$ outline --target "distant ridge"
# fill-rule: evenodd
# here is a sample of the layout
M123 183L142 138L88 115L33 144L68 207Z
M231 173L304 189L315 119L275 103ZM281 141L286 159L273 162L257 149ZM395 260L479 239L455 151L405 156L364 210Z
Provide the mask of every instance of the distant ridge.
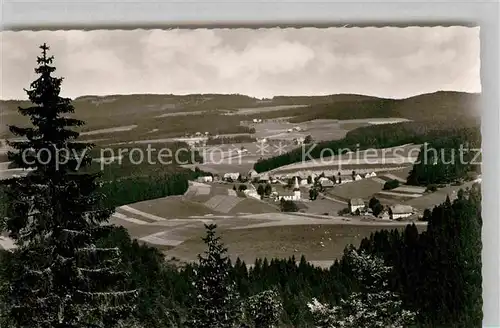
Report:
M165 95L145 94L96 96L88 95L79 97L74 100L75 116L87 122L85 130L102 129L118 126L138 125L144 129L143 134L151 130L163 129L167 133L170 128L178 127L186 120L182 117L168 117L167 113L192 112L190 127L199 122L201 130L211 120L210 127L222 123L227 127L238 126L240 121L258 117L266 119L288 117L293 124L318 119L336 119L340 120L389 117L404 118L415 121L430 120L447 121L450 117L477 121L480 116L479 94L453 91L438 91L402 99L390 99L358 94L341 94L321 96L278 96L268 99L260 99L238 94L217 94ZM6 124L24 124L28 122L17 112L18 106L25 107L30 105L29 101L8 100L0 102L0 118L3 126L0 130L4 135ZM281 107L271 111L248 113L236 112L242 108L274 107ZM246 132L241 129L226 133ZM232 113L232 117L220 115ZM299 107L295 105L305 105L308 107ZM158 118L161 114L165 117Z
M371 95L352 93L343 93L323 95L301 96L303 95L277 95L270 98L259 98L237 93L233 94L215 93L199 93L177 94L140 93L122 94L96 95L89 94L71 98L74 101L81 101L114 97L151 97L184 98L194 98L198 97L202 98L207 97L232 97L236 96L251 99L258 101L281 101L285 99L301 101L299 100L327 100L351 100L356 97L368 99L383 99L400 100L418 97L425 95L430 95L442 93L450 93L476 95L480 95L480 93L446 90L438 90L438 91L420 94L408 97L398 98L383 97ZM28 102L26 99L0 99L0 102Z

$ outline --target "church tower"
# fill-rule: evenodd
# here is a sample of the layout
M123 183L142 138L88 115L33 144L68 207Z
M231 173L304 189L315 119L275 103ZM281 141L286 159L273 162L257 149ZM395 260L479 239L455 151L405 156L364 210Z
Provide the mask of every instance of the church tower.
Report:
M294 181L294 187L293 191L294 195L294 200L300 200L301 198L301 193L297 177L295 177Z

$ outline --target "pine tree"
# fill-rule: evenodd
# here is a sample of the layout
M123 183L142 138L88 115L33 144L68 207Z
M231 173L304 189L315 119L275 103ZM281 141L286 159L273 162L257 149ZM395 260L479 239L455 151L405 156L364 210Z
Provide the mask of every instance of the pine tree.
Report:
M34 70L39 76L26 91L33 106L19 109L20 113L30 118L33 127L24 128L15 126L9 126L10 131L25 140L8 143L15 149L8 154L10 160L18 167L32 170L25 176L2 181L8 198L7 215L2 221L2 226L16 242L17 248L12 255L12 267L5 278L10 286L8 293L7 315L16 327L49 328L114 327L132 311L138 290L128 290L126 275L121 269L120 253L117 247L102 248L96 247L96 240L106 234L107 229L101 226L109 217L113 210L100 207L102 197L98 192L98 174L81 173L79 159L83 168L92 162L87 152L93 145L75 142L79 134L69 128L81 126L84 122L67 116L75 111L70 99L59 97L62 80L51 75L55 70L52 56L48 56L49 47L43 43L41 56L37 57L38 67Z
M194 328L226 328L235 327L241 318L242 310L235 284L231 279L230 274L231 266L229 258L226 255L227 251L220 239L220 236L216 236L216 224L205 225L207 233L203 240L208 248L204 255L198 255L198 264L195 270L194 284L194 293L188 320L187 319L186 326Z
M272 290L266 290L250 297L246 300L246 311L249 318L249 321L253 323L253 327L264 328L271 328L276 327L280 320L280 317L283 311L283 307L280 295L276 290L270 289Z
M311 312L315 318L316 326L327 328L339 327L352 328L362 327L371 328L401 328L406 327L414 321L415 313L402 309L402 302L397 294L393 293L389 288L389 274L392 268L385 265L383 259L363 253L359 253L353 249L347 251L347 261L352 269L352 275L356 277L361 287L361 291L352 293L347 299L342 299L339 305L331 308L315 299L308 305Z

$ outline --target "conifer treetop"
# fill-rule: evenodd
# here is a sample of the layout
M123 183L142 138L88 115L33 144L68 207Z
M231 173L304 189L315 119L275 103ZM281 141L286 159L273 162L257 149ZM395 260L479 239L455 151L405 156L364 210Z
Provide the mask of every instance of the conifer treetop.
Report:
M32 105L26 108L18 107L20 114L29 117L32 125L31 127L22 127L11 125L9 127L10 132L22 140L8 141L8 145L15 149L7 155L16 167L49 172L60 171L76 171L82 166L88 165L91 159L87 156L82 156L94 145L75 141L80 134L71 128L83 126L84 122L68 116L75 112L70 98L61 97L60 95L63 78L51 76L56 69L53 65L54 56L47 55L50 47L45 43L40 46L41 55L37 56L37 66L34 70L38 77L30 85L30 89L24 89ZM77 165L77 157L82 157L81 166Z

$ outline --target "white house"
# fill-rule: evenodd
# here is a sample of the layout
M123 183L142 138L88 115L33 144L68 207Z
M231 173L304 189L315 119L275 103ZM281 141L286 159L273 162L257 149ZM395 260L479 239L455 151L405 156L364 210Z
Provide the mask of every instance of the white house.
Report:
M230 180L234 181L238 180L238 178L240 175L240 173L236 173L238 172L234 173L225 173L223 177L224 180L226 181Z
M308 183L307 179L301 179L300 181L300 185L303 186L307 185Z
M391 219L395 220L408 217L414 214L414 210L411 206L405 205L394 205L389 207L389 215Z
M248 176L250 180L252 180L260 175L258 173L256 170L252 169L248 172Z
M260 195L259 195L255 189L256 188L251 189L247 189L242 192L248 197L254 198L257 199L261 199Z
M374 172L370 172L372 173L367 173L365 177L368 178L375 177L378 175Z
M349 201L349 208L351 213L355 213L359 208L360 212L365 206L365 205L364 201L360 198L354 198Z
M295 181L293 191L291 192L283 192L278 195L276 199L276 201L286 200L291 201L297 201L301 199L301 193L299 184L298 179L299 178L295 177Z
M319 183L323 188L330 188L334 187L334 182L329 179L325 179L321 180L320 178Z
M358 173L354 178L355 181L358 181L363 179Z
M303 145L305 140L305 138L303 137L299 137L294 139L294 143L298 145Z
M209 182L213 182L213 177L211 176L202 176L198 178L198 182L203 182L201 183L206 182L204 183Z
M266 174L262 174L264 175L260 175L259 178L259 183L268 183L270 181L270 177Z

